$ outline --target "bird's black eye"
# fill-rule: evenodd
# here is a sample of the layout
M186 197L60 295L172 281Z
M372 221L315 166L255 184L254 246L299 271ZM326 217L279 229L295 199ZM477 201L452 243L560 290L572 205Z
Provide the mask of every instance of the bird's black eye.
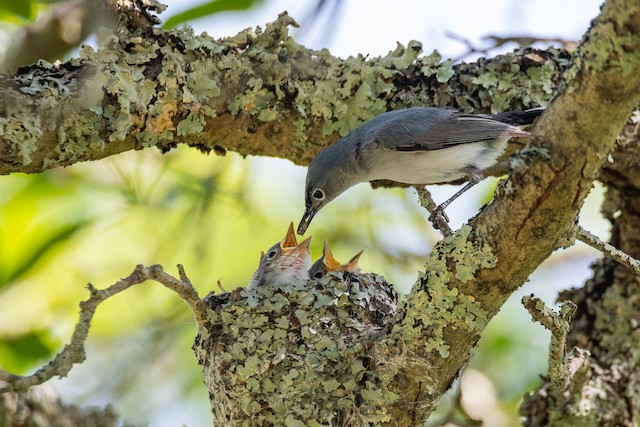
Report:
M320 271L319 271L314 274L313 278L318 279L323 277L323 273Z
M321 200L325 198L325 194L323 190L319 189L315 189L312 195L313 195L313 198L317 200Z
M277 253L276 250L274 250L270 251L267 255L267 258L269 259L273 259L271 258L275 257L276 253Z

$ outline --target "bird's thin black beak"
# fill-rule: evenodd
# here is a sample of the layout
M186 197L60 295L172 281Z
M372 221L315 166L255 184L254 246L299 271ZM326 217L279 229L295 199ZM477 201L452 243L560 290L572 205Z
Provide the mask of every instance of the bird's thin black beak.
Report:
M307 207L303 216L297 229L297 233L300 235L304 235L304 234L309 226L318 209L318 208L311 207Z

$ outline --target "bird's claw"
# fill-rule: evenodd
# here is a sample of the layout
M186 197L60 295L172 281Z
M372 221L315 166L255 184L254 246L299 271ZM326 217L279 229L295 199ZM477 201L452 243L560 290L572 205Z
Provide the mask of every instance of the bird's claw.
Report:
M430 214L429 218L429 221L433 223L435 221L443 221L447 223L450 221L443 207L439 206Z
M434 209L428 219L436 229L438 229L445 237L451 234L452 231L448 224L449 219L444 210L444 208L442 205Z

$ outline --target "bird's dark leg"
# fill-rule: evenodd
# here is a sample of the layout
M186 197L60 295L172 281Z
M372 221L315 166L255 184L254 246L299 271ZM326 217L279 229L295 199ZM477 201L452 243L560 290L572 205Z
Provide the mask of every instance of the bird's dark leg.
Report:
M448 218L444 212L439 212L439 215L434 216L433 214L430 215L429 220L432 224L434 228L440 231L445 237L451 234L452 231L448 225ZM425 187L419 186L414 186L417 192L419 199L420 203L427 211L431 213L435 211L436 205L431 196L429 192Z
M429 218L429 220L433 222L435 220L439 217L444 217L448 223L448 219L444 211L444 209L449 206L452 202L483 179L483 175L481 170L477 168L472 166L467 166L464 170L467 176L468 181L469 181L466 185L447 200L436 207L432 212Z

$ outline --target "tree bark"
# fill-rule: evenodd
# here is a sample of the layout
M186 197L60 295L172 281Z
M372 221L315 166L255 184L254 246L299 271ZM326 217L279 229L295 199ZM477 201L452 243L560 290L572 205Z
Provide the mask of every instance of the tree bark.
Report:
M640 339L640 306L640 277L607 257L592 264L593 276L583 287L563 292L559 299L572 301L577 305L578 311L572 322L567 347L573 349L566 368L572 379L561 388L552 388L548 378L544 377L539 389L527 396L521 410L528 426L549 425L563 425L636 426L639 421L640 352L638 346ZM640 158L639 127L636 113L627 123L617 142L618 149L603 167L600 179L607 188L607 196L601 211L612 224L611 243L636 259L640 258L640 171L638 162Z

